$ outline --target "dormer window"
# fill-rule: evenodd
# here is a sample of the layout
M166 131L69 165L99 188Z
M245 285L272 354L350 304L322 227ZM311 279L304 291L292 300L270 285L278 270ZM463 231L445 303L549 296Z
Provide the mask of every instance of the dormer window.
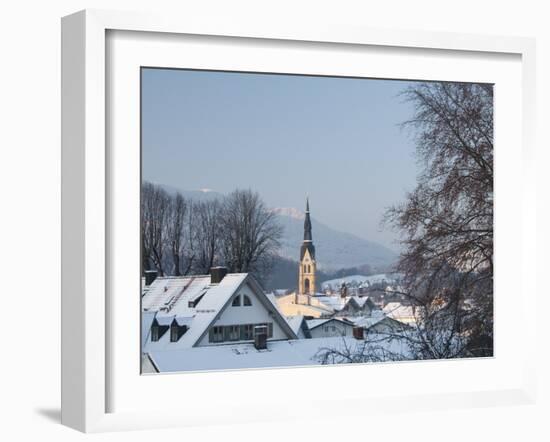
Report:
M241 299L240 295L237 295L233 300L232 305L233 307L237 307L241 306Z
M247 295L243 295L243 305L246 306L252 306L252 303L250 297Z
M189 328L185 325L179 325L176 319L174 319L171 324L170 327L170 342L177 342L181 337L187 330Z
M175 323L173 323L171 327L170 341L173 342L177 342L178 340L178 325Z
M152 342L156 342L160 340L161 338L166 332L170 327L167 325L160 325L156 318L155 318L151 326L151 340Z

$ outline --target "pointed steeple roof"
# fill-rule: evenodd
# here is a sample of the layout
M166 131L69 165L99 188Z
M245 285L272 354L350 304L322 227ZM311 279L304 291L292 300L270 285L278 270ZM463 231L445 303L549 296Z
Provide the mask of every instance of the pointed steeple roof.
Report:
M307 196L306 201L306 209L304 223L304 241L312 241L312 230L310 217L309 204L309 199Z
M303 243L301 247L300 256L300 260L302 260L304 256L306 250L308 250L310 255L312 259L315 259L315 248L312 241L312 226L310 216L309 203L309 199L307 196L306 201L306 209L304 223L304 236Z

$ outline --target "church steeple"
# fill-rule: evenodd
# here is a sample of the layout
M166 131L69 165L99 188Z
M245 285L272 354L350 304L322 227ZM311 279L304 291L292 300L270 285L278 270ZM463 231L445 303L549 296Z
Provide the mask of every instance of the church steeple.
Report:
M309 199L307 196L306 201L306 208L304 224L304 241L312 241L312 230L310 216L309 203Z
M315 294L315 276L316 271L315 248L312 239L312 228L310 216L309 199L307 196L306 201L306 209L304 223L304 237L300 252L299 283L298 294Z

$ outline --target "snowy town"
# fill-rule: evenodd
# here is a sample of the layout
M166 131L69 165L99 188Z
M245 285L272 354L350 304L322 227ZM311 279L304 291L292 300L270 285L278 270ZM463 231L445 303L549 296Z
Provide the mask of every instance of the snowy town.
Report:
M493 84L321 77L147 68L143 70L141 218L141 259L140 280L142 374L257 368L298 367L465 358L489 358L494 356L493 163Z
M354 275L335 280L326 281L319 286L316 282L317 257L313 237L308 200L305 214L303 242L299 248L298 290L280 289L267 294L251 273L229 273L225 267L212 267L208 275L158 277L155 270L147 271L142 281L142 373L316 365L345 362L347 351L349 357L377 349L407 358L407 344L398 339L414 326L415 319L414 306L402 300L395 294L399 289L399 274L380 274L368 276Z

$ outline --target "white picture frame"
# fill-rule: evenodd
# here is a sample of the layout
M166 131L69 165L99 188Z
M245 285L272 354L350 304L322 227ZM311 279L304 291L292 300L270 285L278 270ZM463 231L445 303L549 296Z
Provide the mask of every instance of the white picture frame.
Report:
M521 226L518 242L521 246L521 268L534 268L536 242L534 237L535 177L530 171L534 166L535 44L532 39L458 34L379 30L308 24L298 28L281 24L237 22L215 23L190 17L180 18L95 10L87 10L63 18L62 25L62 379L62 424L86 432L206 424L212 419L205 412L207 404L195 408L193 414L183 408L176 410L115 410L109 403L109 395L114 387L110 373L113 358L108 330L112 314L108 297L109 277L108 245L112 240L108 222L114 199L109 186L109 156L107 142L106 122L109 117L106 74L108 52L106 38L107 32L152 32L164 35L186 35L283 41L290 45L301 42L376 47L381 50L398 47L404 50L423 49L439 52L468 52L481 59L487 54L506 54L519 57L521 66L521 109L520 134L522 169L520 175L523 185L518 195L522 209L518 215ZM370 397L360 392L348 403L361 403L361 413L377 410L405 410L413 404L415 408L431 409L533 402L535 394L535 323L524 324L525 345L524 353L518 355L521 373L507 385L452 393L432 391L423 395L393 391L377 396L376 404L364 403ZM526 311L536 303L534 281L524 277L518 282L521 292L518 309ZM275 407L248 414L241 421L259 421L268 417L278 419L295 416L292 411ZM324 394L323 398L313 397L308 402L311 414L339 397ZM162 376L165 389L176 382L176 376ZM233 383L248 373L231 373ZM217 376L222 386L223 373L209 373L210 380ZM225 420L222 412L217 418L219 423ZM229 414L225 422L236 421ZM361 366L352 368L356 375ZM252 388L247 397L256 395Z

